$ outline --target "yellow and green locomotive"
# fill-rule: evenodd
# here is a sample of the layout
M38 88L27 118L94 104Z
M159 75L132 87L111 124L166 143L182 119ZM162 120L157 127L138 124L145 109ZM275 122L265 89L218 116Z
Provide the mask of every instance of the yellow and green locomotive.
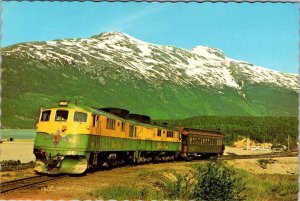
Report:
M106 166L107 167L123 164L141 163L151 161L169 161L177 159L189 159L196 155L207 156L213 156L222 155L224 150L223 137L221 133L189 128L182 128L172 129L150 124L150 117L136 114L131 114L126 110L115 108L109 108L97 109L81 105L77 105L76 102L64 101L60 101L58 107L53 108L41 109L39 120L37 124L37 132L34 147L34 153L36 157L35 171L40 173L55 174L65 173L72 174L82 174L89 168Z
M122 110L114 108L98 109L84 106L68 101L61 101L57 108L41 109L39 120L37 124L37 132L34 147L34 153L36 157L35 171L42 173L53 174L65 173L72 174L81 174L91 167L109 166L117 164L147 162L146 161L174 160L181 151L181 137L178 131L154 125L148 123L149 118L147 116L131 114L126 110Z

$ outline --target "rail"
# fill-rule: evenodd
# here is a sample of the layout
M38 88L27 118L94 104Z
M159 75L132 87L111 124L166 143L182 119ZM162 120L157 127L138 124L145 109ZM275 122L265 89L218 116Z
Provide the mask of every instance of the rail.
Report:
M11 191L23 188L34 186L38 184L45 183L50 181L59 179L65 177L65 175L58 176L54 177L52 177L45 175L41 175L37 176L31 177L15 180L1 183L1 194Z
M262 158L266 158L283 157L294 157L298 156L298 153L296 152L292 152L290 153L273 153L263 154L247 155L238 155L234 154L226 155L219 157L222 160L226 160L243 159L247 159Z

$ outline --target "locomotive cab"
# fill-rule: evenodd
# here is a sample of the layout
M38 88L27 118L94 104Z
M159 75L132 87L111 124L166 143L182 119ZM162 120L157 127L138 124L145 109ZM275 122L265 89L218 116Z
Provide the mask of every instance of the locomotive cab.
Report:
M66 173L82 174L87 168L87 159L89 156L83 151L88 142L83 140L84 136L90 133L90 131L92 120L92 114L82 110L75 105L67 102L60 102L59 107L55 108L41 110L39 120L37 124L37 133L34 146L34 153L36 157L36 163L35 170L38 172L42 172L52 174L67 172Z

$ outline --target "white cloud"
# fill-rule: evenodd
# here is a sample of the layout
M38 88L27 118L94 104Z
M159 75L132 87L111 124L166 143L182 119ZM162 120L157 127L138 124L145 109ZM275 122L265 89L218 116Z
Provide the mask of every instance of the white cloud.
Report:
M130 27L131 27L134 22L144 17L155 14L156 13L161 11L167 7L169 6L159 4L161 5L156 4L151 7L149 7L142 9L137 12L133 13L132 14L125 17L121 17L111 22L110 25L101 29L102 32L109 31L116 31L116 30L120 31L124 31Z

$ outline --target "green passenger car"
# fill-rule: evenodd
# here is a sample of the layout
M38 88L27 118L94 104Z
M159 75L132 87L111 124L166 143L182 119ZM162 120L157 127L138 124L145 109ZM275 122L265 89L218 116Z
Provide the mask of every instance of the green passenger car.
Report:
M185 157L196 155L205 156L203 157L214 156L223 155L224 150L223 137L219 132L210 131L198 129L188 128L179 128L179 129L182 134L182 155Z

